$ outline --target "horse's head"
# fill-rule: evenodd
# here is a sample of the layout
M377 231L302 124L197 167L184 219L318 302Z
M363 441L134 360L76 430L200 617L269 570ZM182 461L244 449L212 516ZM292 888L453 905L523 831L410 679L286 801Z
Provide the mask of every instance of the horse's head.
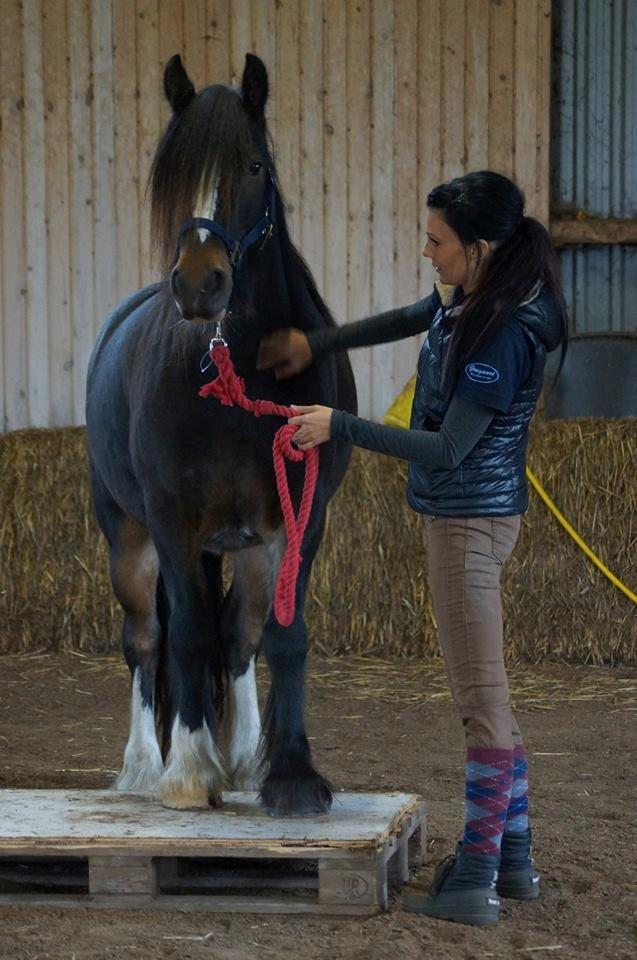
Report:
M271 231L274 196L272 161L268 151L264 111L268 93L267 68L259 58L248 53L240 91L224 86L207 87L197 94L177 54L165 67L164 86L173 114L156 152L151 175L153 237L159 248L176 302L184 319L201 322L223 318L229 303L238 266L245 251L259 248Z

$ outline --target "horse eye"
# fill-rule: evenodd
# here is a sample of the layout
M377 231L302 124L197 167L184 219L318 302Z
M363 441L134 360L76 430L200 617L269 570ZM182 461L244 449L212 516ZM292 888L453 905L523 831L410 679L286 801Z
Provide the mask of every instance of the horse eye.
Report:
M261 161L253 161L250 165L250 173L253 177L257 175L261 169L263 165Z

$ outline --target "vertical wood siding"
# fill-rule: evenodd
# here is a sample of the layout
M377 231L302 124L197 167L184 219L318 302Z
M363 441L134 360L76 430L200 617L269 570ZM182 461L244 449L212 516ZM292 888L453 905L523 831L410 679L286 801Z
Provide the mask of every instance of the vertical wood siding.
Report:
M2 0L0 7L0 311L0 429L83 423L85 366L99 326L119 299L157 277L149 234L145 184L155 145L169 112L162 93L162 67L171 54L181 52L195 85L240 80L246 51L256 52L266 61L272 85L268 113L291 229L339 323L414 300L430 291L433 273L421 257L426 195L434 184L467 170L490 166L515 177L526 193L529 211L548 219L550 0ZM409 342L353 353L362 414L380 417L414 368L415 345Z

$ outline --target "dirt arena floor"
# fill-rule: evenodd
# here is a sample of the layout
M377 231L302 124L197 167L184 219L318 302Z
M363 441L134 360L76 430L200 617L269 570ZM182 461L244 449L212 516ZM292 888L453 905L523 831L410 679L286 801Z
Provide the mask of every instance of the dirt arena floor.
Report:
M522 960L633 960L637 955L637 837L635 785L637 670L557 666L519 667L511 671L513 697L530 753L536 861L542 875L542 899L530 905L506 902L498 927L480 930L404 914L395 895L388 913L369 918L278 916L8 908L0 908L0 958L15 960L164 960L346 960L482 960L486 958L518 958ZM452 850L462 823L462 733L450 703L440 665L361 660L311 660L307 714L316 763L338 789L419 792L428 802L428 860L415 881L427 884L437 861ZM116 773L128 732L128 678L117 658L42 655L0 658L0 788L105 788Z

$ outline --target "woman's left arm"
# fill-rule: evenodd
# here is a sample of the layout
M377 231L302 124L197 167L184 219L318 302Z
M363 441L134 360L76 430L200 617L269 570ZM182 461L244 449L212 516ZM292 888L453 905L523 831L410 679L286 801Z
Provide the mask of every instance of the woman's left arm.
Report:
M302 449L309 449L329 439L341 439L370 450L413 462L422 463L433 469L452 469L459 465L484 434L496 413L494 409L456 396L452 399L439 431L411 430L387 426L360 418L346 412L321 406L299 407L299 416L290 418L289 423L300 425L293 442Z

